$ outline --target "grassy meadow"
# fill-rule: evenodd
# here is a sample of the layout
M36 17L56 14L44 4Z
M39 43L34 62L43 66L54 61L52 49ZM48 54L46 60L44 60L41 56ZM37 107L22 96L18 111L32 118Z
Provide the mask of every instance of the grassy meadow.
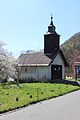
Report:
M9 111L10 110L11 110L22 107L28 105L32 103L36 103L38 101L44 100L56 97L70 92L76 90L80 89L78 86L75 86L63 84L57 84L53 83L55 84L47 83L23 83L25 84L21 84L18 86L15 84L10 84L0 85L0 113Z

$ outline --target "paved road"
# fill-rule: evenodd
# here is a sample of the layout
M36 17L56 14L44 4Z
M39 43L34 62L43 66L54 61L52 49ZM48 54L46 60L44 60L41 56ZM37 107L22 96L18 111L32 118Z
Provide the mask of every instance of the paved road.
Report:
M80 120L80 90L75 92L74 92L60 97L46 101L40 103L34 104L36 105L31 105L27 107L23 108L22 109L15 112L8 113L4 115L2 115L0 116L0 120Z

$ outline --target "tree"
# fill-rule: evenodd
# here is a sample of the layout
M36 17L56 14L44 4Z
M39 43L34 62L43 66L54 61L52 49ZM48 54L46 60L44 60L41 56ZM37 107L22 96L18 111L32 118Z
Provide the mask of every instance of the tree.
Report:
M21 71L21 68L18 64L18 60L15 67L16 69L16 71L15 72L17 81L15 82L17 82L17 86L19 86L19 78L20 80L19 76Z
M5 45L1 40L0 43L0 82L2 82L9 77L15 78L16 76L15 72L16 70L15 66L16 62L16 59L14 57L10 56L9 56L8 52L4 49L4 45Z

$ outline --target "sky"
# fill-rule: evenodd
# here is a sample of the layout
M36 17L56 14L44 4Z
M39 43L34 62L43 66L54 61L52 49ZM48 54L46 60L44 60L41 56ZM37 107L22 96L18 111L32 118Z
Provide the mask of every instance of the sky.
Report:
M6 44L5 48L9 51L7 52L13 53L14 56L18 56L22 53L21 52L29 50L35 50L37 51L44 48L44 35L47 31L48 30L48 26L50 23L50 18L52 13L53 17L53 22L56 27L56 29L57 33L61 35L60 40L60 44L64 43L67 40L73 35L78 32L80 32L80 0L0 0L0 40L2 40Z

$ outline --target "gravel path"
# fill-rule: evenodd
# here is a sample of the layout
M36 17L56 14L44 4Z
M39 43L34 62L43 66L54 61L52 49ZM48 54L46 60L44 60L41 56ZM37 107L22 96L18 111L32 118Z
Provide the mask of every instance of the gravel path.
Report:
M0 116L0 120L80 120L80 90L77 91L72 93L59 97L46 101L40 103L34 104L36 105L31 105L14 112L9 112L11 113L4 114Z

